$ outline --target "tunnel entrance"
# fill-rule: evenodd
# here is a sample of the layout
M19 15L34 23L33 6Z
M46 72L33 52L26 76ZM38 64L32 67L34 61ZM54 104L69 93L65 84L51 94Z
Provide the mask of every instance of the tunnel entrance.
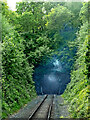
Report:
M64 39L61 42L59 47L55 50L56 54L53 54L53 56L49 58L43 63L42 63L35 68L34 77L36 91L38 95L47 94L57 94L59 95L63 93L66 88L67 85L70 81L70 75L73 63L74 63L74 59L73 59L76 53L76 47L73 47L73 49L69 47L69 43L67 42L71 42L76 38L76 34L75 34L77 30L76 28L71 27L67 25L68 26L64 26L64 28L61 32L60 30L60 36Z
M67 71L64 67L66 66L61 63L63 62L60 62L60 59L54 56L53 55L52 59L48 60L46 64L41 64L35 69L34 78L36 91L38 95L49 94L57 94L59 95L63 93L66 87L66 86L70 81L70 76L69 71Z

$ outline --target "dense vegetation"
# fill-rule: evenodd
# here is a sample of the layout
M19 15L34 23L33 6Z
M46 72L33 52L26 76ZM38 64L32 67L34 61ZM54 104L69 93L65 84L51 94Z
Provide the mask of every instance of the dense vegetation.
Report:
M32 100L32 98L36 97L36 93L32 75L33 75L34 70L38 65L40 63L46 60L46 58L51 56L53 54L60 54L60 55L64 54L61 61L66 60L65 63L68 63L67 66L68 69L71 70L73 61L74 61L74 56L77 49L77 56L75 59L75 65L72 67L74 68L71 73L71 81L66 90L63 96L70 102L71 100L71 106L70 106L72 114L72 117L86 117L87 115L86 108L87 110L87 94L87 82L88 78L87 77L88 71L87 69L89 65L88 64L88 48L87 44L88 40L87 35L88 18L87 14L87 4L84 3L83 7L82 8L82 3L48 3L38 2L39 3L31 2L21 2L17 3L16 7L16 11L12 11L8 9L7 3L3 2L2 5L2 98L3 102L2 105L3 113L2 117L5 118L11 114L15 112L26 104L27 102ZM76 35L74 35L78 30L77 38L75 39ZM63 46L67 48L66 50L63 49L62 48ZM78 103L78 105L76 101L78 97L79 98ZM58 52L56 51L58 49L62 49L62 50L63 51L58 50ZM81 102L83 96L85 100L83 98L82 105ZM74 7L74 4L76 4L77 7ZM76 110L76 108L78 113L77 115ZM72 109L73 105L74 103L74 109L73 107ZM70 49L69 53L68 49ZM82 109L82 111L79 110ZM77 10L77 15L76 13ZM79 22L81 21L82 23Z
M83 3L83 8L82 6L79 16L80 14L80 17L82 24L79 31L77 33L77 37L74 43L77 47L77 51L74 64L73 69L71 73L71 82L67 85L67 89L66 89L64 94L63 95L66 100L69 104L69 109L71 113L71 117L76 118L88 118L89 116L88 99L89 87L88 83L89 71L88 72L89 68L89 62L88 64L90 57L89 59L88 52L89 54L88 47L89 49L88 38L88 16L89 18L88 13L88 5L87 3Z

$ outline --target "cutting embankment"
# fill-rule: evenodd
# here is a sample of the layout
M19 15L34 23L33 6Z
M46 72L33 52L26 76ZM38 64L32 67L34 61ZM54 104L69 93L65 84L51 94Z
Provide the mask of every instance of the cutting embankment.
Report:
M75 43L75 44L77 47L76 59L74 64L73 69L71 72L71 82L68 84L66 89L63 95L62 95L66 101L68 104L69 102L69 110L71 113L71 117L74 118L86 118L90 117L89 114L89 103L88 98L89 88L90 88L88 84L89 82L89 77L88 79L89 75L89 58L90 60L89 54L89 50L88 50L90 47L88 43L88 16L89 18L88 13L88 4L90 3L83 3L83 7L81 9L80 13L80 17L82 21L82 25L79 31L78 32L77 37Z

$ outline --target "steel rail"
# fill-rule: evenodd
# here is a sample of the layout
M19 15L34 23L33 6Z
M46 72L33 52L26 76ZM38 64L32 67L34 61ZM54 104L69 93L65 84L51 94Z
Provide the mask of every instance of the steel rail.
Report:
M35 114L39 109L46 99L48 95L46 95L39 105L33 112L29 117L28 120L31 120Z
M53 105L53 102L54 96L52 96L52 101L50 105L49 106L48 112L47 115L47 120L50 120L51 116L52 109Z

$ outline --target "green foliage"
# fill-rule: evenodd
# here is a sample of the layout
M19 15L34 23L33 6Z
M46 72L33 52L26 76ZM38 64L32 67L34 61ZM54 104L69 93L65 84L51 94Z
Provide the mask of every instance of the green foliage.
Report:
M72 11L72 12L74 15L72 21L72 23L73 27L77 27L76 28L80 26L80 24L81 24L79 15L81 7L83 6L82 2L78 2L78 5L77 2L67 2L63 5L66 7L71 11Z
M43 16L45 16L45 12L44 10L43 3L39 3L31 2L32 3L27 2L23 2L21 3L17 3L17 12L19 15L18 19L18 23L20 26L20 28L18 29L16 28L19 32L21 35L25 40L23 43L25 46L24 54L25 52L27 59L29 61L30 65L31 63L35 65L41 61L43 56L46 55L48 56L54 48L55 47L51 47L56 43L54 42L51 43L51 42L50 38L49 40L46 34L45 27L45 19L43 19ZM26 6L30 6L29 8ZM20 9L23 8L23 10ZM19 12L20 11L22 12Z
M82 20L83 25L81 27L77 35L77 38L75 42L75 45L77 45L77 52L76 59L73 70L72 69L71 76L71 81L68 85L63 95L63 96L69 104L70 105L69 109L71 113L71 117L76 118L87 118L89 117L88 106L88 92L89 94L88 85L88 72L86 59L88 56L87 57L88 47L88 24L87 17L84 17L80 14L81 17L83 19L85 19L85 21ZM84 3L82 8L80 12L81 13L83 9L83 13L86 11L87 11L87 3ZM86 16L86 12L85 15Z
M3 47L2 56L2 64L3 68L2 77L2 90L3 94L2 99L3 103L2 105L3 113L2 117L4 118L10 114L11 114L17 110L34 97L36 96L34 84L33 80L32 82L33 65L30 66L26 59L26 57L24 53L24 49L23 40L19 35L13 28L6 20L3 16L2 21L3 21L2 25L3 31L2 37L3 37L2 49Z
M87 112L83 113L87 108L87 72L88 74L86 59L88 62L87 49L87 22L86 18L87 10L86 11L87 4L84 3L84 5L81 10L80 15L80 21L81 19L83 24L82 26L77 36L77 37L76 41L71 43L73 36L73 32L69 34L67 31L64 35L69 37L67 37L64 41L63 37L61 37L60 32L66 26L72 26L73 23L77 28L79 20L78 15L80 10L81 4L78 4L77 8L73 7L73 3L68 3L68 4L61 2L62 3L57 3L29 2L18 2L16 8L17 8L16 12L14 11L9 10L9 8L5 2L2 2L2 29L3 33L2 34L2 85L2 97L3 103L2 107L3 111L3 116L1 117L5 118L16 111L20 109L26 103L36 96L36 94L34 84L32 77L34 71L34 67L40 63L45 57L46 56L50 56L57 48L62 47L62 45L66 46L71 45L70 49L72 49L68 54L67 52L68 50L59 51L61 55L64 54L66 56L62 57L62 61L70 55L70 53L72 57L73 55L72 51L74 48L76 44L78 46L77 59L75 63L75 69L72 71L71 76L72 81L70 83L67 88L65 93L64 94L68 98L64 97L70 102L71 100L71 104L70 108L73 117L80 117L87 116ZM70 61L71 57L67 62L67 66ZM78 114L74 111L77 110ZM76 21L75 22L76 17L78 20ZM82 100L81 102L82 98L84 98L83 101ZM77 9L77 13L76 15L76 11ZM74 46L72 45L74 42ZM78 98L78 102L77 104L77 100Z
M57 8L55 4L55 8L53 5L53 7L47 15L45 16L46 24L45 24L47 32L46 32L48 36L51 40L51 48L55 48L53 49L57 48L55 49L59 48L62 43L64 43L64 40L62 36L61 35L61 30L62 32L66 25L67 26L72 26L72 21L74 14L69 10L65 7L59 4L57 4Z
M32 98L36 96L35 88L34 83L32 79L32 75L34 71L33 69L35 65L41 61L43 56L45 55L49 55L50 54L52 50L50 48L50 43L49 39L45 35L41 33L43 24L42 16L43 13L41 8L40 7L40 6L36 9L35 5L33 5L34 13L30 10L23 12L23 14L18 14L15 12L9 10L7 5L6 3L2 3L2 15L3 13L2 22L2 26L3 30L2 37L2 42L3 40L2 47L3 51L2 52L2 77L2 98L3 102L2 107L3 111L2 118L5 118L19 109L27 102L32 100ZM22 3L21 6L22 8ZM38 17L37 15L38 13Z
M19 25L20 23L20 28L18 29L22 32L26 32L35 33L39 34L39 32L42 32L44 28L44 23L43 18L44 14L43 9L43 3L38 2L40 3L33 2L29 3L30 2L20 2L18 3L17 4L17 8L16 6L17 10L16 12L17 12L19 16L18 23Z
M87 5L87 3L83 3L83 7L81 8L80 15L80 19L81 19L84 24L89 18L90 17L88 13L89 11L88 12L89 8L89 3L90 5L89 1Z
M9 10L9 8L7 4L8 3L2 2L1 1L2 7L2 13L6 18L9 23L15 25L17 24L17 20L16 20L18 17L18 15L15 11Z
M53 30L54 34L56 32L60 32L59 31L64 28L62 27L66 24L70 24L72 19L73 19L73 15L70 10L69 11L66 7L58 5L56 8L52 8L51 10L52 11L48 13L47 17L47 21L46 25L48 29L52 32Z

